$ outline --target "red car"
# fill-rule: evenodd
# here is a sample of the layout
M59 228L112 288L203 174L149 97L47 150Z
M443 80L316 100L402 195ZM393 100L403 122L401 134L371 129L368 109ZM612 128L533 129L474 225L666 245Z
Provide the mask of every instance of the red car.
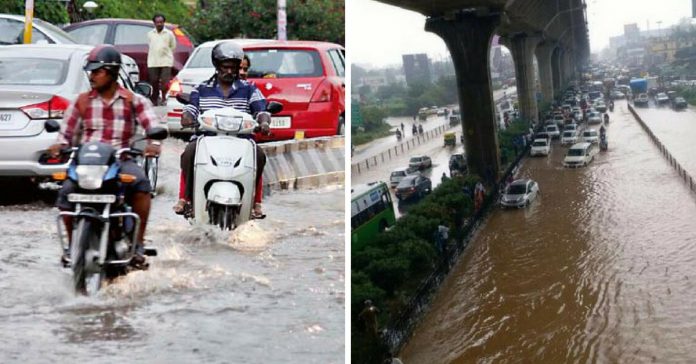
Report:
M101 44L112 44L121 52L135 59L140 71L140 77L143 81L148 79L147 66L147 58L148 48L147 33L155 28L153 22L149 20L125 19L106 18L92 20L71 24L63 28L68 33L79 43L92 45ZM194 48L194 43L189 35L179 25L166 23L165 27L174 33L177 43L174 53L174 62L172 76L176 75L186 62Z
M345 67L344 48L338 44L309 41L271 41L243 46L246 54L252 60L247 80L255 83L269 101L277 101L283 104L283 111L273 116L271 127L273 135L266 137L260 137L260 140L274 140L289 139L302 137L306 138L344 134L345 94Z

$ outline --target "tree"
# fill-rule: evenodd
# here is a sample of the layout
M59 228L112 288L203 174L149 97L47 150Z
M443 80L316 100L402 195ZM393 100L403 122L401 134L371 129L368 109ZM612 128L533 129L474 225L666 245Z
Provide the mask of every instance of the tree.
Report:
M206 7L197 12L190 22L186 23L187 27L198 40L204 41L213 39L240 38L276 39L276 0L212 0L206 2ZM344 44L344 12L343 1L337 0L287 0L287 31L288 39L326 41Z
M34 11L33 16L54 24L64 24L68 23L68 14L67 9L64 3L56 1L39 1L41 0L35 2ZM25 0L4 0L0 2L0 13L4 13L20 15L25 15Z

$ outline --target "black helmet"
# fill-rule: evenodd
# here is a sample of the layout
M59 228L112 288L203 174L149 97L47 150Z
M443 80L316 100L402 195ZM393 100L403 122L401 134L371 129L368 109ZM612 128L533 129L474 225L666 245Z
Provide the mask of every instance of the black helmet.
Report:
M121 65L121 54L116 48L110 45L99 45L90 51L87 59L87 63L84 67L84 71L93 71L105 67L113 73L114 69L117 73Z
M244 56L244 52L241 46L235 42L231 41L222 41L213 47L211 57L213 65L217 68L221 62L229 60L233 60L238 61L240 64Z

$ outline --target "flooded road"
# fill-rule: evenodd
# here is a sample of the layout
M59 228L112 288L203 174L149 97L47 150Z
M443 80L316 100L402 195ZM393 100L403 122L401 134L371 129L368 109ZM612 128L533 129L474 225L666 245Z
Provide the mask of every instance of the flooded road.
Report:
M153 201L147 238L159 251L159 256L152 259L149 271L134 272L110 284L95 297L77 297L72 293L71 271L60 267L55 221L56 209L33 197L5 199L0 207L1 228L3 244L0 255L0 363L53 363L76 362L114 363L126 360L142 363L340 363L344 361L344 263L344 193L342 185L310 191L278 192L264 199L267 219L249 223L232 233L224 233L210 226L193 226L170 211L177 195L179 154L185 145L178 140L166 140L160 168L160 193Z
M525 159L517 176L534 178L540 185L541 197L525 210L494 211L473 239L433 300L432 306L400 354L405 363L494 363L691 362L695 357L691 348L696 344L696 313L693 309L696 294L696 199L628 112L624 102L617 104L608 129L609 151L600 153L586 169L565 169L560 165L566 149L555 142L549 158ZM685 167L694 161L694 150L683 163Z

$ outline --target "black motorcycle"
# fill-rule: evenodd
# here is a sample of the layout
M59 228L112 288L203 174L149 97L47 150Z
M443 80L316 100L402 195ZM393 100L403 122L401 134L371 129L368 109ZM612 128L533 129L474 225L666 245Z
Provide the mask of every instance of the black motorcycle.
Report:
M122 156L136 157L142 155L142 150L133 147L116 149L111 145L99 142L89 142L77 147L64 149L61 153L71 155L71 159L67 172L63 175L57 174L55 178L68 178L76 185L76 190L67 196L68 201L75 205L74 211L61 211L57 217L58 233L61 252L71 252L63 261L64 266L72 268L74 287L77 293L94 294L100 289L102 282L127 273L136 252L135 238L139 235L140 218L125 201L125 185L134 181L134 176L121 173L120 161ZM63 238L62 217L72 217L72 239L67 245ZM146 138L156 140L161 140L167 138L167 129L153 126L148 132ZM45 123L45 127L48 132L56 132L61 128L55 120L50 120ZM145 249L145 255L156 256L156 249Z

